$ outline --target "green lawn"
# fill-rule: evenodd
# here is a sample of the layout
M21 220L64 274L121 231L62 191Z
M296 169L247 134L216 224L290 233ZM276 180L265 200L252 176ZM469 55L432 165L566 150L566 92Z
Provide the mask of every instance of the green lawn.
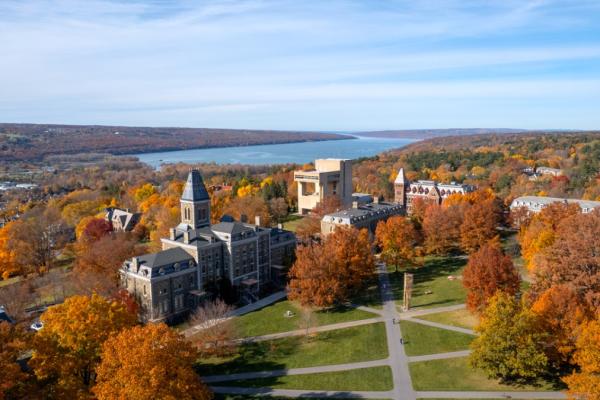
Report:
M22 278L21 276L16 276L6 279L0 279L0 288L6 286L19 282Z
M430 314L417 317L419 319L464 328L469 329L473 329L478 323L478 317L465 309L461 309L459 310L452 311Z
M264 399L271 400L288 400L293 399L316 400L325 400L331 398L313 397L286 397L272 396L268 394L250 395L223 394L214 393L214 400L255 400L259 399L264 400ZM390 399L371 399L374 400L392 400Z
M304 217L297 215L289 215L286 220L286 221L283 222L283 229L295 232L299 223L303 220Z
M402 334L404 340L406 355L411 356L433 354L463 350L467 350L471 341L475 338L471 335L428 326L409 321L402 320L400 323Z
M457 257L438 257L428 256L423 258L424 264L422 267L409 269L405 271L414 274L414 281L411 305L411 308L429 308L465 303L466 292L462 285L461 277L462 271L467 261L465 258ZM394 272L394 267L388 265L390 281L397 304L401 307L403 296L403 288L404 270L398 272ZM453 280L448 279L448 276L453 276L457 278Z
M386 335L383 322L367 325L319 333L309 337L303 336L291 337L268 341L249 343L241 345L236 355L226 358L216 358L200 360L197 365L200 376L204 376L239 372L260 371L338 364L383 359L388 356Z
M300 375L291 375L279 377L246 380L227 382L227 386L256 387L267 387L281 389L325 390L332 391L385 391L393 389L391 369L387 366L360 369L347 371Z
M551 384L545 383L541 386L523 385L508 385L499 383L498 380L488 379L484 373L479 370L473 369L469 367L467 357L438 360L410 363L409 367L412 378L414 389L422 391L441 391L445 390L450 391L537 391L556 390Z
M295 330L300 329L305 329L307 325L306 321L299 306L295 303L287 300L283 300L253 312L235 318L238 337L248 337ZM310 322L310 326L317 326L333 324L341 322L351 321L378 317L378 315L348 307L339 307L332 309L316 311L311 314ZM286 311L292 311L293 317L285 317Z

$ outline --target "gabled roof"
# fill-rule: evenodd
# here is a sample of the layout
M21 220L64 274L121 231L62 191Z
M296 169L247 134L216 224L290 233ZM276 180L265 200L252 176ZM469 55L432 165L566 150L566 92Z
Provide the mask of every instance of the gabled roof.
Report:
M247 231L253 231L253 229L247 226L240 222L220 222L211 226L211 230L215 232L225 233L233 235Z
M198 201L209 200L209 196L199 171L194 169L190 171L180 200L194 201Z
M161 251L160 252L143 255L139 257L140 263L141 263L151 268L156 268L173 264L173 263L185 261L192 259L193 257L188 253L184 250L178 247L175 247L170 249Z

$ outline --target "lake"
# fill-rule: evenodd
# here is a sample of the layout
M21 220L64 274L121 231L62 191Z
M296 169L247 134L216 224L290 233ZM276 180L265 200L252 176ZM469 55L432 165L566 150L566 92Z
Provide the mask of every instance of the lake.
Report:
M372 156L387 150L403 147L417 140L414 139L401 139L356 137L358 139L345 140L310 142L231 147L160 152L137 154L131 154L141 161L157 168L162 164L182 162L187 163L199 163L214 162L218 164L226 164L230 163L258 165L292 163L301 164L320 158L346 158L351 159Z

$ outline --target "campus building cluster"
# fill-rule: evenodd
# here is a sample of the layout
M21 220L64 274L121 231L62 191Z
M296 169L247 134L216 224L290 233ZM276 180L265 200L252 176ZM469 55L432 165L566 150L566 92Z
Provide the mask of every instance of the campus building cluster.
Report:
M133 258L125 262L120 271L122 285L138 299L145 321L169 321L185 315L203 301L215 294L210 289L222 286L224 281L232 288L243 303L256 301L260 290L266 285L278 280L281 272L293 259L296 245L296 238L292 232L277 228L262 227L258 219L254 225L244 221L236 221L226 215L218 224L210 224L210 199L199 171L193 169L189 174L180 200L181 222L170 230L169 237L161 239L162 251Z
M600 201L596 201L576 199L572 199L537 196L522 196L516 198L511 202L510 209L513 211L522 208L526 209L529 213L538 213L545 207L553 203L576 204L581 208L582 213L590 213L595 209L600 207Z

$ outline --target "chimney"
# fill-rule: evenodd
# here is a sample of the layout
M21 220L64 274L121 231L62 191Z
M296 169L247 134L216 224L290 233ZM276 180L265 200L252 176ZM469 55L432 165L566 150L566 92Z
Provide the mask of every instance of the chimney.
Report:
M176 232L175 228L170 228L169 231L169 239L173 241L177 240L176 239Z
M131 264L133 268L136 273L139 271L139 258L137 257L133 257L132 260Z
M255 218L255 225L257 226L261 226L261 219L260 215L256 215Z
M277 226L278 229L281 230L283 229L283 225L280 223L278 223Z
M247 223L248 219L247 215L245 214L241 214L240 217L240 221L243 223Z
M352 207L353 209L357 209L359 208L359 204L358 201L353 201L352 203Z
M183 241L185 244L189 244L190 240L190 235L189 231L184 231L183 234Z
M374 204L379 204L380 200L380 197L378 196L374 196L373 201Z

